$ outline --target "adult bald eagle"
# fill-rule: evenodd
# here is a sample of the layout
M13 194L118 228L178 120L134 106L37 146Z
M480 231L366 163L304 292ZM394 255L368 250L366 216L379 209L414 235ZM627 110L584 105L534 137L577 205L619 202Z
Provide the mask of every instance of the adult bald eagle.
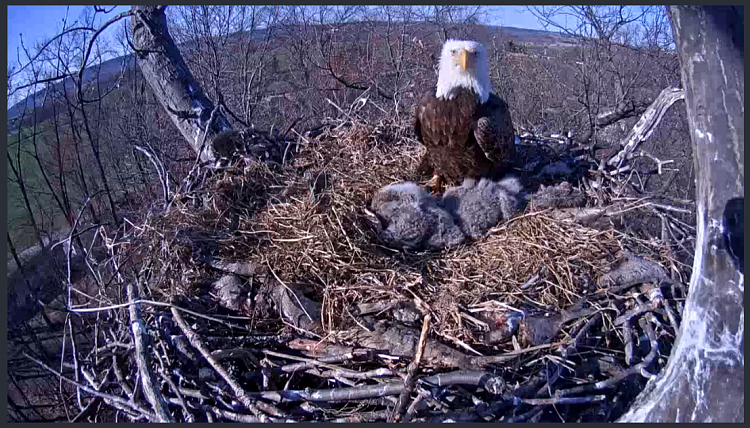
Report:
M491 93L491 86L488 73L486 49L480 42L449 39L443 46L439 66L439 75L435 91L430 91L415 108L414 121L414 130L416 137L427 149L418 169L418 173L434 175L427 185L439 190L443 181L456 183L467 177L476 178L499 174L507 170L515 152L513 127L508 106L504 100Z

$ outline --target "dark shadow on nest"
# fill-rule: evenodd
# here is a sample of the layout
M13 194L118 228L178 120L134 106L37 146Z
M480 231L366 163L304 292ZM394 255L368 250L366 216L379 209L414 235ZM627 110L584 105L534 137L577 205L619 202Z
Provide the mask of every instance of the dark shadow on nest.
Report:
M218 134L211 143L217 161L212 169L211 183L196 203L202 202L203 208L209 208L221 218L229 218L234 223L232 228L236 228L237 216L250 217L267 207L271 199L284 199L283 181L285 164L292 161L294 150L290 149L294 142L253 129L247 129L239 131L225 131Z
M582 179L588 175L589 169L596 169L596 165L581 157L584 153L579 149L566 144L559 145L522 142L516 145L516 153L513 165L513 170L519 177L526 191L530 193L537 192L541 186L553 186L563 182L567 182L576 187Z

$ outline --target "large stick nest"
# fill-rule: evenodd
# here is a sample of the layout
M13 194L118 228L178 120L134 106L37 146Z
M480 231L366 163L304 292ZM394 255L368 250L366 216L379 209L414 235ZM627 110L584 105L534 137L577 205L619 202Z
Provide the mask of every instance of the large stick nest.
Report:
M287 141L248 131L242 138L252 140L263 161L238 158L213 170L200 186L176 198L166 213L151 213L125 230L121 255L133 268L142 298L176 307L189 323L182 325L165 306L141 304L144 319L161 345L148 349L159 355L148 364L168 365L182 396L178 397L166 382L156 387L176 420L334 420L365 421L403 418L414 420L611 420L624 410L644 384L647 367L653 373L663 366L674 338L687 270L664 241L635 236L608 225L593 228L562 219L554 210L532 207L491 230L488 236L441 252L410 252L387 247L379 239L368 206L377 189L396 182L422 180L414 174L424 149L409 136L409 128L400 123L369 124L355 119L330 123L320 134ZM173 338L189 336L184 328L190 328L238 384L229 383L222 373L205 374L214 368L194 347ZM521 159L535 153L542 165L554 163L556 152L521 146ZM124 330L129 325L127 307L116 314ZM135 371L137 359L131 351L123 368ZM367 390L386 384L400 390L390 393ZM617 211L637 211L639 203L624 203ZM600 188L595 199L585 192L589 205L602 204ZM139 415L131 409L131 419L159 417ZM274 145L273 150L258 150L258 144ZM317 397L305 388L325 390ZM105 292L113 299L126 293Z

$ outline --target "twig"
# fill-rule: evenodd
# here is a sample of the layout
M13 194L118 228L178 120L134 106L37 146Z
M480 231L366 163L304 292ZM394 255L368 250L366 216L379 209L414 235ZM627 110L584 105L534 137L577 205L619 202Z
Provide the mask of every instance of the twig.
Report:
M626 313L615 318L614 323L615 326L619 326L635 317L645 313L655 311L656 309L653 304L647 303L643 303L630 310L626 312Z
M297 402L301 401L320 402L327 402L352 401L400 394L404 388L403 382L388 382L382 384L358 386L349 388L345 388L321 390L311 390L313 389L299 390L269 391L256 393L252 393L261 398L278 403L285 402Z
M518 399L521 403L538 406L549 405L555 405L559 404L563 405L570 404L586 404L600 402L606 400L606 395L593 395L595 396L581 397L562 397L544 398Z
M272 416L279 416L284 415L277 409L264 403L256 405L244 389L237 382L211 355L211 353L196 333L192 331L176 308L172 307L171 312L174 319L193 347L197 349L214 369L230 387L239 401L249 410L257 416L264 422L268 421L268 416L264 415L264 411L269 411ZM259 407L264 407L263 412Z
M160 302L143 299L140 299L129 302L102 307L94 308L73 308L69 309L70 312L81 313L88 313L104 311L126 307L137 304L150 304L155 306L168 307L190 314L197 317L220 323L225 325L231 328L250 331L247 327L231 323L216 317L202 314L175 305L170 303ZM227 318L231 318L248 319L245 317L238 317L224 316Z
M42 367L46 370L54 374L64 381L69 383L95 396L106 400L110 400L114 403L116 403L121 406L132 410L146 417L150 420L153 420L157 417L150 410L135 403L132 403L117 396L106 393L99 392L92 388L62 376L62 374L48 366L39 360L31 356L25 352L22 352L24 356Z
M73 329L72 317L67 317L71 340L71 350L72 358L74 366L75 374L75 380L80 382L79 372L81 369L79 366L76 344L76 336ZM77 401L81 410L83 410L80 391L78 388L76 391Z
M313 322L314 321L307 311L304 306L301 302L297 294L288 287L288 285L279 278L271 267L267 259L266 262L269 270L277 281L294 297L297 303L309 320L309 321Z
M652 282L661 281L667 283L672 283L672 280L667 278L639 278L636 280L630 281L614 287L610 287L605 289L601 292L595 293L587 297L587 301L597 301L623 292L637 285L645 283Z
M153 376L150 370L150 360L146 341L148 336L141 316L140 305L134 304L129 307L129 311L131 327L134 340L136 362L142 379L141 386L142 390L146 398L154 410L158 422L174 422L174 421L160 392L155 386ZM137 294L135 287L132 283L128 283L127 288L128 297L131 302L137 299Z
M366 385L347 388L320 390L314 390L310 389L302 390L271 391L255 393L252 395L274 402L296 402L300 401L321 402L331 402L359 400L400 394L405 388L404 382L387 382L374 385ZM424 383L440 387L445 387L455 385L463 385L480 386L492 394L498 395L506 391L506 385L502 378L487 372L477 371L456 371L418 379L417 383Z
M68 243L66 251L66 267L67 271L66 284L67 294L66 309L70 309L72 305L71 298L72 280L71 278L72 274L71 259L70 255L73 248L72 239L73 234L74 234L81 217L85 209L91 200L89 195L80 209L78 213L68 236L67 241Z
M81 422L92 414L96 408L102 400L100 397L96 397L90 401L81 412L70 421L72 423Z
M587 384L567 389L559 390L555 391L555 397L561 397L580 394L609 388L614 386L629 376L635 374L640 374L646 377L651 377L650 373L644 374L646 368L651 365L659 353L658 342L653 327L645 320L640 323L649 338L650 345L651 349L645 358L639 363L628 368L628 369L621 371L618 375L606 380L594 383Z
M669 160L663 161L641 149L638 154L643 157L647 157L657 163L657 171L660 176L663 173L662 166L667 164L674 163L674 160Z
M661 303L662 306L665 310L670 324L675 332L675 342L679 341L680 335L679 321L677 321L677 317L669 303L665 298Z
M274 418L270 418L266 416L259 417L257 416L245 415L217 408L217 407L206 405L201 405L201 409L210 414L212 414L222 419L223 419L235 422L248 423L277 422L292 422L286 420Z
M281 372L290 373L315 367L321 367L326 368L340 376L347 378L362 380L370 379L378 377L389 377L394 375L392 370L385 368L380 368L364 372L360 372L336 366L310 358L286 354L278 352L263 349L258 351L270 356L300 361L301 363L287 365L280 368ZM255 350L238 348L238 349L215 351L212 354L213 357L219 359L218 353L226 354L229 353L250 353Z
M134 400L134 392L127 382L117 361L117 356L113 354L112 359L112 366L116 377L121 387L131 400Z
M408 408L402 420L405 423L410 422L416 411L417 406L423 401L426 396L423 392L419 391L417 395Z
M532 418L543 411L543 409L540 405L531 410L515 417L509 418L504 422L509 423L514 423L523 422Z
M328 420L327 422L342 423L360 423L375 422L387 419L389 415L389 411L385 410L370 412L353 414L345 417Z
M60 362L60 372L64 371L65 363L65 353L66 335L66 331L63 327L63 333L61 349ZM58 385L58 393L61 398L64 397L63 384L63 380L61 378ZM65 407L66 416L70 419L69 409ZM66 318L70 315L68 314ZM35 413L39 414L38 412ZM79 391L79 389L76 390Z
M581 341L592 328L602 320L602 316L601 312L597 312L592 318L588 320L584 327L579 331L575 338L573 343L569 347L563 348L562 355L566 358L571 355L576 349Z
M401 393L393 412L389 418L389 422L398 422L401 418L406 410L407 401L414 389L416 384L415 379L414 379L418 372L424 350L426 344L427 334L429 330L431 319L431 315L427 314L424 318L420 337L417 348L415 357L411 364L407 367L407 375L404 381L404 389Z
M195 418L193 414L189 411L186 405L183 397L180 390L168 374L162 369L160 372L161 377L165 380L177 397L177 400L183 411L185 418L188 423L192 423L195 422Z
M625 350L624 348L625 356L625 362L627 366L631 366L634 362L634 346L635 348L633 329L631 325L631 321L629 318L623 325L623 331Z
M442 387L454 385L464 385L479 386L483 388L489 393L493 395L498 395L502 394L506 391L507 386L502 378L487 372L479 371L465 371L457 371L435 375L419 379L419 383L431 384L435 386Z
M471 365L477 367L482 367L491 364L501 364L512 360L523 354L566 344L569 342L561 342L559 343L554 343L539 345L505 353L500 355L476 357L470 357Z
M82 410L78 415L71 420L72 423L79 422L83 420L89 416L94 412L96 408L102 401L102 397L94 397ZM103 379L101 383L97 385L94 378L93 374L89 373L85 369L81 369L81 371L84 375L91 386L98 391L100 391L102 387L106 382L111 372L111 368L106 372ZM77 391L80 391L80 388L77 388Z
M154 167L156 171L162 186L164 203L167 207L172 199L171 194L169 187L169 180L168 173L164 167L162 162L156 155L151 153L147 150L143 148L138 145L134 145L135 149L146 155Z

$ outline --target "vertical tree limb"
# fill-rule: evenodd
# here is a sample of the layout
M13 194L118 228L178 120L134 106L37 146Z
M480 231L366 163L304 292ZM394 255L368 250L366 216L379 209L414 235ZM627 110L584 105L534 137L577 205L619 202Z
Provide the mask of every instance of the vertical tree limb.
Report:
M219 112L209 128L207 149L201 153L204 132L215 107L213 102L207 98L198 82L194 78L169 32L164 11L167 6L156 6L134 5L132 24L134 44L139 66L146 80L169 117L202 160L214 160L214 156L211 143L215 134L232 128L224 114Z
M643 421L738 422L744 420L744 276L735 267L723 242L722 214L727 201L736 197L744 198L744 7L671 6L670 11L673 30L679 55L697 176L696 184L697 236L692 276L679 339L672 352L667 368L649 383L620 421L627 422Z

